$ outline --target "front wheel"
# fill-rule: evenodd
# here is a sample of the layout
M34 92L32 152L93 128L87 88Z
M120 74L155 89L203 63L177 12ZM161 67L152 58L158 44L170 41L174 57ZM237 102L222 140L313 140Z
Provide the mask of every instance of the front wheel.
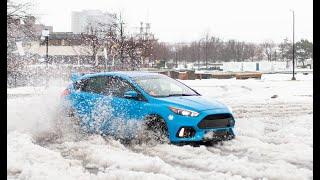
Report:
M145 127L144 135L146 138L147 142L155 142L163 144L169 142L169 135L168 128L164 120L159 116L150 116L145 119L144 129Z

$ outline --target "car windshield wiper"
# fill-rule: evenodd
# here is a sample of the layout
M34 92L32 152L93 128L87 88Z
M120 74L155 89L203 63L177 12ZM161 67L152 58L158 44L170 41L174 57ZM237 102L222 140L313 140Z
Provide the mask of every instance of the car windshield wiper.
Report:
M197 96L197 94L185 94L181 93L183 94L169 94L168 97L173 96Z
M161 98L165 97L180 96L200 96L197 94L171 94L167 95L157 95L153 97Z

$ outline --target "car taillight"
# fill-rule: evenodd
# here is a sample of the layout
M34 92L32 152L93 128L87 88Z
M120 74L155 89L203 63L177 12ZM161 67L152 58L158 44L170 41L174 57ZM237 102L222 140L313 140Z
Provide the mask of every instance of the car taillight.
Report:
M70 91L67 89L66 89L62 92L61 96L63 96L61 97L66 96L70 94Z

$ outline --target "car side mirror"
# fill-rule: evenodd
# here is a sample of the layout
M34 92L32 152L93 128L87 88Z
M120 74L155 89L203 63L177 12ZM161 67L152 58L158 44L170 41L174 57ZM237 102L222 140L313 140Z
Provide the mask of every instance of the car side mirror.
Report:
M138 97L138 93L135 91L128 91L124 93L124 97L127 98L137 98Z

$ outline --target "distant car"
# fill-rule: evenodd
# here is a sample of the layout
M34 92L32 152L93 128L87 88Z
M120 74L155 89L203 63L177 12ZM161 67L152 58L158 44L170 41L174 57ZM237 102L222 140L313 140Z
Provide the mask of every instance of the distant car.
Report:
M72 74L72 83L64 90L63 95L64 99L68 101L66 108L70 110L70 114L77 117L81 126L91 132L98 132L105 135L116 135L119 130L131 129L125 126L131 126L135 122L141 122L150 131L164 135L157 138L167 137L171 143L188 142L204 142L218 140L228 140L236 137L233 130L235 123L231 110L227 106L212 99L206 98L202 96L196 91L179 81L161 74L144 72L104 72L99 73L80 75ZM126 133L131 134L132 132Z

